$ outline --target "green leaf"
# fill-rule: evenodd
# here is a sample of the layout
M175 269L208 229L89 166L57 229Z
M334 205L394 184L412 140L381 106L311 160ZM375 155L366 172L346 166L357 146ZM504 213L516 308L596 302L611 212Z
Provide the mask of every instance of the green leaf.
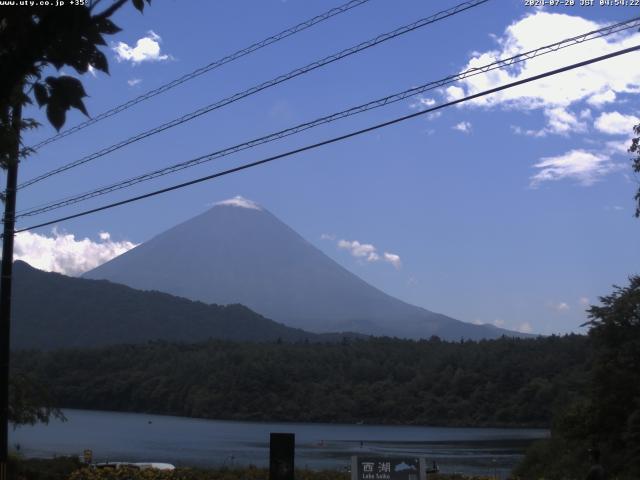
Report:
M109 35L117 33L122 30L110 20L107 18L99 18L96 24L97 28L100 33L109 34Z
M69 104L71 104L71 101L77 98L80 99L87 96L81 81L76 78L69 76L61 76L57 78L57 84L51 88L60 89L63 96L67 99Z
M92 25L88 30L86 34L89 42L94 45L99 45L106 46L107 44L102 36L97 29L97 25Z
M87 96L82 84L78 79L68 76L62 76L58 77L47 77L46 81L50 87L50 95L47 108L47 117L54 127L59 130L65 122L66 116L66 111L72 107L77 109L88 116L88 113L84 104L82 98Z
M89 63L95 68L108 74L109 74L108 62L106 57L102 51L96 50L92 55Z
M83 74L88 71L88 66L91 60L92 54L96 50L95 46L91 45L87 42L83 42L82 44L78 46L74 52L73 56L71 56L67 62L70 65L79 73Z
M47 89L45 85L39 82L34 84L34 92L35 98L40 108L48 102L49 96Z
M81 99L77 98L78 99L73 99L70 103L71 106L81 111L85 116L89 117L89 115L83 102Z
M41 126L39 122L32 118L27 118L22 120L20 129L25 130L30 130L35 129Z
M56 102L50 102L47 106L47 117L51 124L59 131L65 123L66 117L66 110L63 106Z
M133 6L138 10L141 12L143 12L144 8L144 1L142 0L132 0Z
M45 81L49 86L51 88L55 88L55 87L58 83L58 77L57 77L50 76L46 78Z

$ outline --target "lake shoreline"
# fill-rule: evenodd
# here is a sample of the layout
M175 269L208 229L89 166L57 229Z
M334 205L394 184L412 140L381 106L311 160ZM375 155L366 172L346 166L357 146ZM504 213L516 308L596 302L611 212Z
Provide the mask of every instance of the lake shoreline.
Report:
M83 462L75 457L63 457L48 459L32 459L13 456L9 460L10 472L16 475L22 475L29 479L32 475L38 478L44 474L49 474L53 471L61 477L68 478L73 475L74 480L81 480L85 477L96 480L96 472L89 470ZM182 480L228 480L269 479L269 469L252 467L244 468L225 468L204 469L194 468L179 468L174 471ZM299 480L350 480L349 472L340 472L332 470L322 470L316 471L312 470L296 469L295 478ZM436 480L485 480L490 478L486 476L451 474L430 474L429 478Z
M155 461L172 463L178 466L204 468L267 466L269 457L269 437L272 432L295 433L296 466L313 470L341 471L350 465L351 456L422 456L430 462L436 460L442 472L474 474L496 470L506 476L521 459L528 446L536 440L548 437L548 431L540 429L510 429L334 424L243 422L206 420L184 417L144 414L66 409L62 412L68 417L68 422L52 421L49 425L21 426L10 434L10 446L20 445L20 452L26 457L78 456L86 449L92 449L94 461Z
M491 423L470 425L466 424L446 423L447 422L428 424L416 423L382 422L378 423L372 422L344 422L340 421L332 422L327 421L297 420L265 419L252 419L244 417L232 418L216 418L180 415L173 413L169 413L146 411L99 409L85 408L76 406L74 407L56 407L62 410L74 410L94 412L103 412L119 414L146 415L164 417L225 422L261 424L306 424L340 426L383 426L438 428L490 429L511 429L515 430L528 429L550 430L551 425L543 425L535 423L524 423L520 424L508 423Z

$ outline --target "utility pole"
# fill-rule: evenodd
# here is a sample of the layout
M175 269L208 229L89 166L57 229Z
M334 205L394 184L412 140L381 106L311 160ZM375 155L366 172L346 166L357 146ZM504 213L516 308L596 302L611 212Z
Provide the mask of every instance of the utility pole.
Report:
M9 416L9 377L10 355L10 334L11 294L14 240L16 199L18 166L20 155L20 140L22 117L21 95L16 95L11 110L11 128L14 134L15 144L11 145L12 150L7 167L7 182L6 187L5 210L3 220L4 225L0 285L0 480L7 480ZM17 91L21 93L21 88Z

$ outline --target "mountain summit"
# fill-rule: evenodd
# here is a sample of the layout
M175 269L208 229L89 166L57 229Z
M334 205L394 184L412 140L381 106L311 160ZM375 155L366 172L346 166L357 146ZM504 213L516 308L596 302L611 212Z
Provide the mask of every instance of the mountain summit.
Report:
M211 209L164 232L131 250L86 273L84 278L108 280L138 289L159 291L207 303L226 304L241 303L267 317L290 326L316 332L345 331L413 338L427 338L435 334L444 339L478 339L520 334L485 325L473 325L408 304L384 293L339 265L262 207L241 196L215 204Z

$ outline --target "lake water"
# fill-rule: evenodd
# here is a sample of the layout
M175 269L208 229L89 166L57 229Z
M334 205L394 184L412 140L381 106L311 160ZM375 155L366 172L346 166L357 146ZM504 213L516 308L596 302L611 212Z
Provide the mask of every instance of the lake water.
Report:
M18 444L22 454L28 457L51 457L55 455L81 455L84 449L93 449L94 461L157 461L186 466L231 466L268 466L269 432L283 432L294 433L296 437L295 468L328 469L345 469L350 463L351 455L373 455L424 456L429 464L435 460L443 472L495 475L505 478L521 458L528 445L534 440L548 436L548 430L538 429L460 428L292 423L263 423L208 420L179 417L78 410L64 410L67 422L52 421L48 426L42 425L21 427L10 433L10 445L15 449Z

